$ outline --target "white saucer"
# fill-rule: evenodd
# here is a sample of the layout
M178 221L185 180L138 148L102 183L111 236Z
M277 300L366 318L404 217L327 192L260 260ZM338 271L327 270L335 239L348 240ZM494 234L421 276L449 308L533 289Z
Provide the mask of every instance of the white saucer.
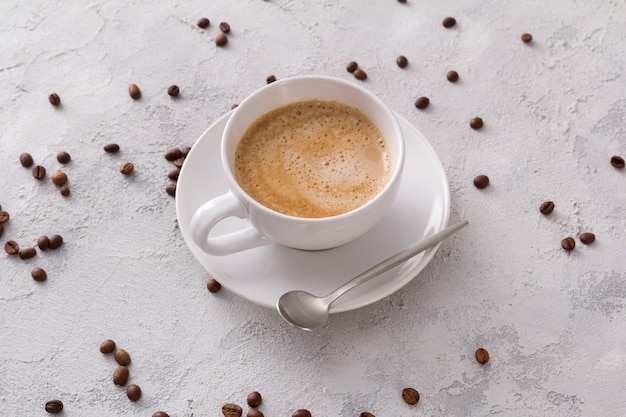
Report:
M405 119L396 114L405 135L406 155L403 177L398 195L388 214L372 229L359 239L338 248L322 251L302 251L278 245L270 245L226 256L212 256L203 252L191 239L189 225L194 212L206 201L228 191L220 159L220 145L222 132L229 117L229 113L219 119L201 135L186 158L178 180L176 198L177 217L184 240L201 265L224 287L257 304L275 309L278 298L285 292L296 289L305 290L317 295L325 295L371 266L431 234L438 232L446 226L449 218L450 204L449 184L442 165L433 148L423 135ZM352 310L377 301L398 290L414 278L434 256L438 245L345 294L332 305L332 312ZM213 229L216 235L243 228L247 221L229 217Z

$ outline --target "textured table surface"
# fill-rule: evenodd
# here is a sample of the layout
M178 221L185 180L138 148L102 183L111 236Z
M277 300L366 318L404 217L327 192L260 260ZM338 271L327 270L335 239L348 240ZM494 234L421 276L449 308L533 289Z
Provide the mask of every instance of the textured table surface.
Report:
M84 2L0 1L0 206L11 215L0 240L33 247L40 235L62 234L65 244L26 260L0 253L0 415L43 416L46 401L61 399L66 416L149 416L158 409L177 417L219 416L223 403L238 403L247 414L246 394L257 389L264 397L260 410L267 416L290 416L295 409L306 408L315 416L357 416L364 410L378 416L622 416L626 410L626 230L626 171L610 165L612 155L626 156L626 8L623 1L433 1L360 0L342 1L244 0L145 2L120 0ZM405 287L370 306L334 315L328 328L306 334L285 324L274 311L253 304L224 289L214 294L205 289L210 276L187 250L176 221L175 200L165 192L171 163L162 158L168 148L191 146L209 125L274 75L280 77L320 73L350 80L371 90L424 133L437 152L448 174L452 198L452 220L468 218L471 226L443 244L431 263ZM144 396L134 403L111 380L116 361L98 351L101 341L111 338L132 356L129 382L141 386ZM49 172L40 182L18 160L24 151ZM49 176L60 168L68 174L71 195L63 198ZM420 392L420 401L411 407L402 400L401 390L411 386ZM225 48L214 44L222 20L232 26ZM360 82L344 69L353 59L369 76ZM489 350L491 360L483 367L473 357L479 346ZM133 176L121 176L118 165L126 160L136 164ZM45 283L32 280L30 270L38 266L48 271ZM490 185L481 191L472 184L477 174L489 175ZM142 98L134 102L127 93L129 83L140 85ZM549 199L557 206L550 216L541 215L539 205ZM570 235L577 242L573 252L562 250L560 241ZM582 232L594 232L597 241L586 246L578 238ZM58 151L68 151L73 160L64 166L55 160ZM483 129L471 130L468 121L477 115L485 120ZM420 111L413 105L419 96L430 97L430 106ZM120 154L105 154L104 144L119 143ZM174 99L166 94L169 85L178 84L181 95ZM456 17L457 25L448 29L441 25L446 16ZM456 84L445 80L449 69L460 73ZM204 15L212 22L205 30L195 24ZM62 99L56 108L47 99L53 91ZM410 62L403 70L395 64L399 54ZM529 44L519 39L526 31L534 36Z

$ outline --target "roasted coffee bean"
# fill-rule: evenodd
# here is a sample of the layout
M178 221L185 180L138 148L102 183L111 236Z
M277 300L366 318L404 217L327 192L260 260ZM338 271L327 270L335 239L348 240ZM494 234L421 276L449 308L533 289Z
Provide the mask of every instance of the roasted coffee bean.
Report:
M126 393L129 400L134 401L138 401L141 397L141 389L138 385L134 384L132 384L127 387L127 389Z
M224 33L229 33L231 29L229 24L226 22L221 22L219 25L219 29Z
M225 417L241 417L242 413L242 409L239 405L230 403L229 403L222 406L222 412Z
M452 71L448 71L446 75L447 80L454 83L454 82L458 81L459 77L459 75L457 71L451 70Z
M32 173L33 177L38 180L45 178L46 174L46 169L42 166L38 165L33 168Z
M49 237L49 248L54 250L60 247L63 243L63 239L60 235L56 234L54 234Z
M415 107L419 109L424 109L428 107L430 102L428 98L424 96L417 98L415 102Z
M129 353L126 350L122 349L117 349L114 354L114 357L116 361L119 365L126 366L130 364L131 360Z
M62 196L66 197L70 195L70 190L67 186L63 186L60 188L60 192Z
M555 207L555 204L551 201L546 201L541 204L539 209L542 214L547 215L551 214L553 211Z
M61 400L50 400L52 401L48 401L45 405L45 411L52 414L60 413L63 409L63 404Z
M209 292L214 293L220 290L221 289L221 285L218 281L214 279L210 279L207 283L207 288Z
M30 247L28 248L27 248L20 250L19 255L21 259L28 259L32 258L36 256L36 251L34 248Z
M215 41L216 45L221 47L226 45L228 41L228 39L226 35L222 33L220 33L215 37Z
M490 181L489 180L488 176L484 175L479 175L475 177L473 182L476 188L480 189L484 189L488 186Z
M262 402L262 398L261 394L257 391L253 391L247 395L247 400L246 398L247 403L250 407L254 408L258 407L261 403Z
M192 148L188 146L186 147L184 147L181 149L182 155L185 159L189 153L190 152Z
M246 415L248 417L264 417L264 415L260 410L256 409L252 409L248 411Z
M60 185L59 186L63 185L67 182L68 178L66 174L62 171L58 171L51 175L52 182L56 185Z
M360 80L364 80L368 77L367 76L366 72L362 70L357 68L354 72L354 75L356 79Z
M3 235L4 231L4 226L1 222L0 224L0 238Z
M367 412L363 412L359 414L359 417L374 417L376 416L371 413Z
M575 240L571 237L567 237L561 241L561 245L564 250L568 251L572 251L575 247Z
M310 412L311 411L309 411L305 409L298 409L293 412L292 417L310 417L312 416Z
M456 25L456 19L452 17L447 17L443 19L442 24L445 28L450 28Z
M527 33L525 33L521 35L521 39L524 43L528 43L532 41L533 38L531 34Z
M169 414L166 413L162 411L158 411L154 413L153 413L152 417L170 417Z
M139 88L136 84L133 83L129 85L128 89L129 95L130 95L132 99L136 100L140 98L141 96L141 92Z
M43 235L39 237L37 241L37 246L38 246L40 250L44 251L48 249L49 245L50 242L48 237L44 235Z
M478 348L475 353L475 357L477 361L478 362L483 365L485 365L489 360L489 355L488 351L483 348Z
M60 98L57 93L53 93L48 96L48 97L50 104L52 104L54 106L59 106L61 102Z
M473 129L478 129L482 128L484 123L483 122L482 118L478 117L475 117L470 120L470 127Z
M167 150L164 155L165 159L169 161L174 161L182 157L182 151L178 148L173 148L168 150Z
M274 82L278 79L273 75L268 75L266 79L266 83L269 84Z
M62 164L66 164L70 162L71 161L71 157L69 153L64 151L62 151L57 154L57 158L58 162Z
M210 21L208 18L204 17L202 18L200 18L197 23L197 26L204 29L205 28L206 28L210 25Z
M25 152L25 153L20 154L20 162L23 167L28 168L32 166L34 161L33 160L32 156L28 153Z
M114 351L116 347L116 343L112 340L110 339L106 339L101 343L99 348L101 353L105 354L109 354L113 352Z
M594 234L590 232L585 232L580 235L580 241L585 244L590 244L594 242L595 240L595 234Z
M355 61L351 61L347 64L346 68L348 72L353 73L358 69L358 63Z
M172 97L176 97L179 95L180 91L179 87L176 85L171 85L168 89L167 91L168 95Z
M397 65L401 68L405 68L408 64L408 60L405 56L401 55L397 57L396 61Z
M620 156L614 155L616 156L612 156L610 162L612 166L616 168L621 169L625 167L625 160Z
M105 152L110 153L116 153L118 152L120 148L118 144L112 143L110 144L106 144L104 147Z
M398 0L398 2L402 3L406 3L406 0Z
M120 172L124 175L129 175L133 173L134 169L134 164L130 162L125 162L127 163L123 163L120 167Z
M165 189L168 195L174 197L176 194L177 185L175 183L171 183L167 185Z
M127 367L128 366L119 365L115 370L113 374L113 381L115 385L123 386L127 383L129 376L129 371Z
M177 181L180 174L180 168L178 168L168 172L168 178L173 181Z
M0 224L8 222L10 219L10 215L7 211L1 210L0 211Z
M7 254L11 255L15 255L19 254L20 251L19 246L17 242L13 240L9 240L4 244L4 248Z
M174 161L173 161L175 166L178 168L181 168L183 166L184 162L184 158L180 157L182 158L179 158Z
M413 388L407 387L409 388L404 388L402 391L402 397L404 401L408 404L413 405L418 403L420 397L418 391Z
M45 281L47 278L47 274L45 270L39 267L36 267L31 271L31 275L34 280L40 282Z

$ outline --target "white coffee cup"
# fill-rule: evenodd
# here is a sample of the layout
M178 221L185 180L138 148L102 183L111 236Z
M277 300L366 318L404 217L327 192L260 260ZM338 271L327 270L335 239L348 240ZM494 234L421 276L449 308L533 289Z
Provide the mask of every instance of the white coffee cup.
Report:
M398 122L389 108L371 92L353 82L325 76L298 76L277 81L263 87L250 95L234 110L224 129L221 146L221 162L230 191L203 204L193 215L190 226L192 237L195 243L207 253L213 255L225 255L273 243L304 250L317 250L328 249L345 244L363 235L383 217L391 205L399 188L404 161L405 150L403 134ZM236 181L233 169L235 149L247 129L256 119L274 109L287 104L305 100L336 101L358 109L379 129L385 139L391 162L391 172L388 182L376 196L356 209L332 217L312 218L295 217L278 212L264 206L249 196ZM211 228L224 219L232 216L248 220L250 226L242 230L218 236L210 236Z

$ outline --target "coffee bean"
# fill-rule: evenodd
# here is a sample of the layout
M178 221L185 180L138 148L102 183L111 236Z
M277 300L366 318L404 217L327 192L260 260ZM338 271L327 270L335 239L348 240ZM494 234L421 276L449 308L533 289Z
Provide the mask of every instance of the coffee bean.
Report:
M221 285L218 281L214 279L210 279L207 283L207 288L209 292L214 293L215 293L221 289Z
M229 33L231 29L229 24L226 22L221 22L219 25L219 29L224 33Z
M168 178L173 181L177 181L180 174L180 168L178 168L168 172Z
M117 349L114 354L114 357L116 361L119 365L126 366L130 364L131 360L129 353L126 350L122 349Z
M180 149L176 148L172 148L172 149L167 150L164 155L165 159L169 161L174 161L182 157L182 152Z
M33 160L32 156L28 153L24 152L25 153L20 154L20 162L23 167L28 168L32 166L34 161Z
M101 353L105 354L109 354L113 352L114 351L116 347L116 343L112 340L110 339L106 339L101 343L99 348Z
M10 215L7 211L1 210L0 213L0 224L8 222L10 219Z
M70 190L67 186L63 186L60 188L60 192L62 196L66 197L70 195Z
M174 97L178 96L180 92L180 90L178 86L176 85L172 85L168 88L167 92L169 96Z
M31 275L34 280L40 282L45 281L47 278L47 274L45 270L39 267L36 267L31 271Z
M115 385L123 386L127 383L129 376L129 371L127 367L122 365L119 365L115 370L113 374L113 381Z
M305 409L298 409L293 412L292 417L310 417L312 416L310 412L311 411L309 411Z
M33 177L38 180L45 178L46 174L46 169L42 166L38 165L33 168L32 173Z
M419 109L424 109L428 107L430 102L428 98L424 96L417 98L415 102L415 107Z
M354 75L356 79L360 80L364 80L368 77L367 76L366 72L360 69L356 69L354 72Z
M56 171L51 177L53 183L60 186L65 184L67 182L68 178L66 174L65 173L61 171Z
M579 238L583 244L590 244L594 242L595 240L595 234L594 234L590 232L585 232L581 234Z
M256 409L252 409L248 411L246 416L249 417L264 417L264 415L260 410Z
M225 417L241 417L242 413L242 409L239 405L230 403L222 406L222 412Z
M166 413L162 411L158 411L154 413L153 413L152 417L170 417L169 414Z
M216 45L221 47L226 45L228 41L228 39L226 35L222 33L220 33L215 37L215 41Z
M363 412L359 414L359 417L374 417L376 416L371 413L367 412Z
M399 3L406 3L406 0L398 0Z
M614 155L616 156L612 156L610 162L612 166L616 168L621 169L625 167L625 163L624 159L620 156Z
M198 20L197 25L198 26L203 29L206 28L210 25L210 21L208 18L204 17Z
M118 152L120 148L118 144L110 143L112 144L106 144L104 147L105 152L110 153L116 153Z
M450 28L456 25L456 19L452 17L447 17L443 19L442 24L445 28Z
M521 39L524 43L528 43L532 41L533 38L531 34L527 33L525 33L521 35Z
M62 151L57 154L57 158L58 162L62 164L66 164L70 162L71 161L71 157L70 154L64 151Z
M63 244L63 237L57 234L54 234L49 237L49 245L48 247L53 250L54 250L58 248Z
M23 258L23 260L32 258L36 256L36 251L34 248L30 247L28 248L27 248L20 250L19 255L22 260Z
M189 153L190 152L192 148L188 146L186 147L184 147L181 149L182 155L185 159Z
M128 92L132 99L136 100L140 98L141 96L141 92L139 88L136 84L133 83L128 86Z
M127 163L123 163L120 167L120 172L124 175L129 175L133 173L134 169L134 164L129 162L125 162Z
M0 224L0 238L3 235L4 231L4 226L1 222Z
M553 211L555 207L555 204L551 201L546 201L541 204L539 209L542 214L547 215L551 214Z
M141 389L138 385L134 384L132 384L127 387L127 389L126 393L129 400L133 401L137 401L140 399L141 395Z
M19 246L17 242L13 240L9 240L4 244L4 248L5 250L8 255L15 255L19 254L20 248L19 250Z
M268 75L266 79L266 83L269 84L275 82L277 80L275 76L273 75Z
M257 391L253 391L247 395L247 400L246 398L247 403L250 407L254 408L258 407L261 403L262 402L262 398L261 394Z
M420 397L418 391L413 388L408 387L410 388L404 388L402 391L402 397L403 399L407 404L414 405L418 402Z
M405 68L408 64L408 60L405 56L401 55L397 57L396 61L397 65L401 68Z
M165 189L166 189L167 194L173 197L174 197L176 193L177 185L174 183L170 183L172 184L168 184Z
M53 93L48 96L48 98L50 103L54 106L59 106L61 102L60 98L57 93Z
M357 70L358 66L358 63L354 61L350 61L347 65L346 68L348 72L353 73Z
M561 241L561 245L564 250L568 251L572 251L575 247L575 240L571 237L567 237Z
M47 236L43 235L39 237L37 241L37 246L38 246L40 250L44 251L48 249L49 245L49 239Z
M479 129L483 127L483 122L482 118L478 117L475 117L470 120L470 127L473 129Z
M489 355L488 351L483 348L478 348L475 353L475 357L478 362L483 365L485 365L489 360Z
M63 404L61 400L50 400L52 401L48 401L45 405L45 411L52 414L60 413L63 409Z
M447 80L454 83L454 82L458 81L459 77L459 75L457 71L451 70L452 71L448 71L446 75Z
M482 189L486 188L489 184L489 180L488 176L484 175L479 175L475 177L473 182L476 188L481 189Z

